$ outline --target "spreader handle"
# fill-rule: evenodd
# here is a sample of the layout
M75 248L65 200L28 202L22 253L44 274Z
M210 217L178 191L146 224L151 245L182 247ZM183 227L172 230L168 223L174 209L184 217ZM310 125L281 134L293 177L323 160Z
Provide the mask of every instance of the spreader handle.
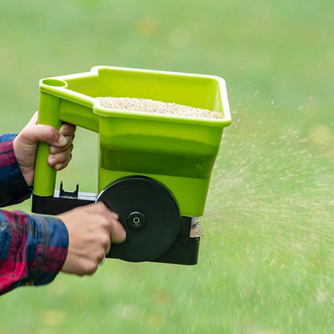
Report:
M56 171L52 166L48 165L47 160L50 153L49 148L49 144L43 142L39 142L37 149L35 165L34 188L34 194L41 196L54 196L56 176ZM60 98L41 92L40 94L39 107L38 120L38 124L50 125L59 130L62 124L62 122L59 117Z

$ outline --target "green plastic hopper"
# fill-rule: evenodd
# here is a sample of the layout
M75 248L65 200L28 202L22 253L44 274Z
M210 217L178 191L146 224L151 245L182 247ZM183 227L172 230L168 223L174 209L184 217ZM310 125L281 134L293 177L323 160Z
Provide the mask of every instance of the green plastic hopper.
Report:
M146 176L163 184L173 195L178 203L181 216L198 217L203 214L211 175L222 137L223 128L231 124L231 120L226 90L225 81L220 77L169 72L98 66L89 72L44 79L40 80L39 124L47 124L59 129L63 121L91 130L99 134L99 154L98 193L115 180L134 175ZM208 109L222 114L222 119L204 119L154 114L132 111L111 110L101 107L96 97L110 97L108 96L150 99ZM50 151L47 143L39 143L36 161L34 188L34 194L40 196L53 196L55 188L56 171L46 163Z

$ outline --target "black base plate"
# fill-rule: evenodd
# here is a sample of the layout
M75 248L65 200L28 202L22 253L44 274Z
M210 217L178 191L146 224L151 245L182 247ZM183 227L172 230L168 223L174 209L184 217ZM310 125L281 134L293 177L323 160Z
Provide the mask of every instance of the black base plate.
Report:
M176 264L193 265L197 264L200 240L199 236L191 239L190 235L191 224L192 218L183 216L176 218L174 213L173 218L178 220L179 224L178 230L175 237L169 237L170 242L163 250L162 252L156 252L149 258L136 257L132 258L128 256L123 257L122 253L116 252L114 255L112 251L106 256L110 258L120 258L132 262L144 261ZM36 213L52 215L57 215L75 208L97 202L97 198L96 194L84 193L79 193L78 189L74 192L64 192L61 185L60 191L55 193L55 196L45 197L33 195L32 212ZM127 227L129 235L135 234L132 230ZM113 207L112 209L118 213L116 209ZM112 247L118 247L118 245L112 245ZM126 224L123 217L123 224ZM174 224L174 230L177 225ZM163 198L165 199L169 196Z

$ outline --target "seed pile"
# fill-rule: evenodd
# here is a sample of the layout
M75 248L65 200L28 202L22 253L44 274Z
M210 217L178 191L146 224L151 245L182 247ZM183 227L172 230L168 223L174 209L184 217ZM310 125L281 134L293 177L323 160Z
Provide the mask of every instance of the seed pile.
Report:
M195 108L183 105L172 103L167 103L148 99L130 98L96 97L100 101L102 107L110 109L143 112L158 114L172 115L175 116L182 116L199 118L216 119L223 118L221 113L199 108Z

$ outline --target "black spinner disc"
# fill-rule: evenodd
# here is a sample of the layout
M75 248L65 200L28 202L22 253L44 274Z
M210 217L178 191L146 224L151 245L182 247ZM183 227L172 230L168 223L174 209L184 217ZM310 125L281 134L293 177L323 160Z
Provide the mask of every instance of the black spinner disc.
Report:
M97 201L102 201L113 211L119 213L119 220L125 228L127 234L125 242L121 244L112 244L111 249L107 256L133 262L150 261L164 254L169 247L173 244L179 232L180 226L180 215L178 206L174 198L168 190L161 184L151 179L142 177L128 177L116 181L103 190L99 196Z

